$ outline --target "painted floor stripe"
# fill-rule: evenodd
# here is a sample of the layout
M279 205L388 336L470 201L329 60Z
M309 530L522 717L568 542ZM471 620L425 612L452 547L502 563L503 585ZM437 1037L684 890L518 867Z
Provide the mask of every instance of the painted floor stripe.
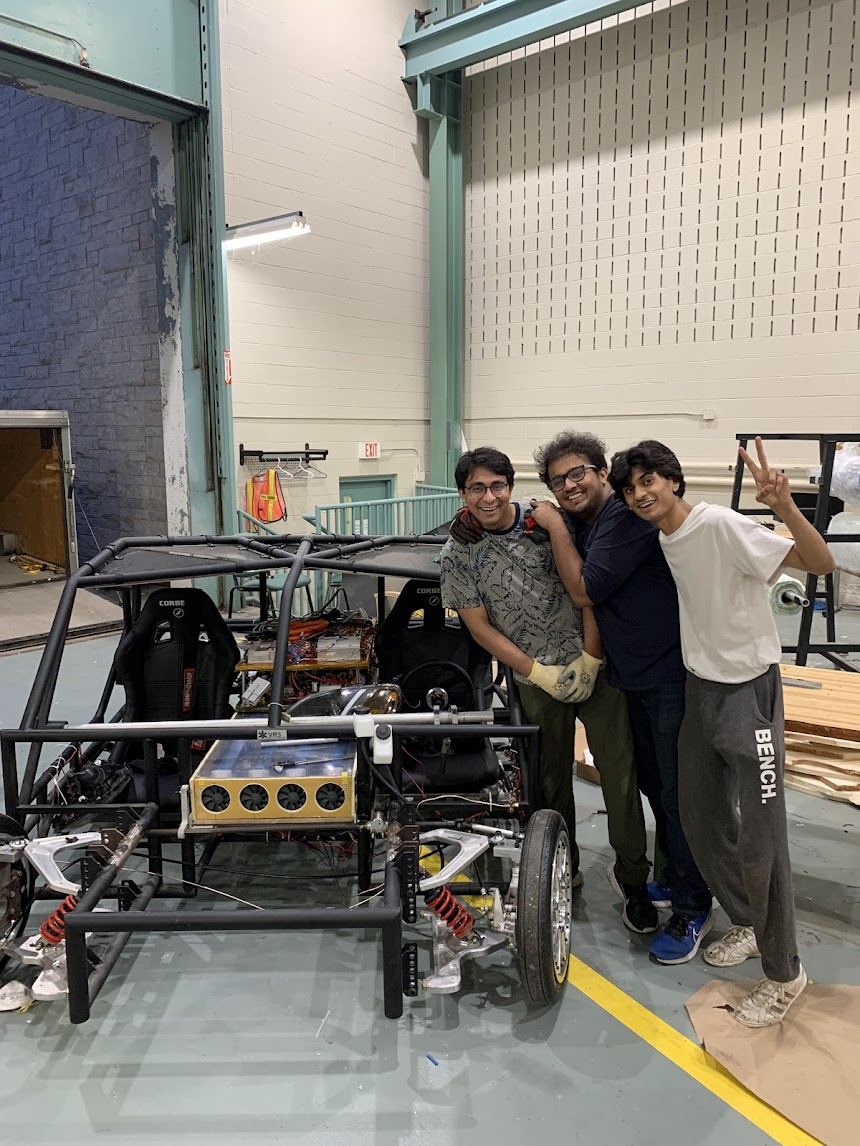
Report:
M571 956L568 971L568 982L669 1060L768 1135L781 1146L821 1146L817 1140L746 1089L709 1054L576 957Z

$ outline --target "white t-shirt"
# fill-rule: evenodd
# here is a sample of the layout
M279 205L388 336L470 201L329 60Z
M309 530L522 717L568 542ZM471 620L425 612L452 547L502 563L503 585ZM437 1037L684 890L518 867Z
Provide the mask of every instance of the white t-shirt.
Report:
M678 588L682 653L686 668L699 678L724 683L742 683L756 678L781 659L781 646L766 587L776 580L793 541L725 507L700 502L695 506L679 529L670 535L660 534L661 547Z

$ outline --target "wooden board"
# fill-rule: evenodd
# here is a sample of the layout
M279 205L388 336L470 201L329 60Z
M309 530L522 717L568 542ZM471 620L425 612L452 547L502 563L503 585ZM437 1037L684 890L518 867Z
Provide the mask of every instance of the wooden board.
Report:
M860 807L860 792L839 792L813 778L798 775L787 771L785 777L785 783L787 787L809 794L854 805Z
M860 765L860 744L843 741L812 736L804 737L799 733L788 732L786 736L786 746L787 750L801 753L807 756L815 757L820 756L832 760L844 761L848 764Z
M793 774L817 780L836 791L854 791L860 794L860 774L850 775L831 769L826 763L816 763L792 757L787 759L786 764L787 769Z
M860 743L860 673L827 669L780 665L784 685L785 727L787 732L796 732ZM797 680L821 685L816 689L793 686L786 682Z
M787 765L798 771L807 771L811 774L815 774L820 770L829 774L855 778L859 788L860 786L860 764L852 764L841 760L818 757L804 756L800 751L788 751L786 755Z

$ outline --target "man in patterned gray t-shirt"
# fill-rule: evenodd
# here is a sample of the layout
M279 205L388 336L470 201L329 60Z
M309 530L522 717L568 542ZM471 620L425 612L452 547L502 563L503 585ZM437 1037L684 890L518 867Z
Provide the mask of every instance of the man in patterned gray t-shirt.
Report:
M528 506L511 500L514 472L509 457L488 446L463 454L454 475L469 514L467 532L455 528L441 555L442 595L445 607L456 609L477 642L514 671L525 718L541 727L541 786L544 805L560 812L566 822L571 841L573 863L578 876L579 853L575 840L575 809L573 791L574 724L577 713L583 722L599 773L606 803L610 842L615 851L617 875L647 901L645 886L648 874L644 820L637 784L626 702L597 669L603 652L591 609L580 610L570 598L555 567L551 547L526 533ZM650 912L637 912L634 927L625 912L625 923L635 931L653 931L657 925L656 913L649 903ZM568 687L558 684L561 675L572 661L576 669Z
M449 539L442 556L444 606L460 610L484 607L490 624L530 657L548 666L565 666L579 657L583 650L583 623L581 611L574 605L554 565L551 546L537 544L524 533L524 522L530 508L528 504L509 501L515 519L509 529L500 531L485 530L479 542L466 546ZM528 674L514 671L518 681L528 681Z

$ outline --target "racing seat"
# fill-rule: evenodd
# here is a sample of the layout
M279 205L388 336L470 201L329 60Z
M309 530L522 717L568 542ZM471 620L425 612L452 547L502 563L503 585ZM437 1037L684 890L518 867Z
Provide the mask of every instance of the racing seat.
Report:
M402 712L433 711L427 699L428 691L443 689L448 703L462 710L489 708L492 655L479 646L457 615L448 616L442 604L439 583L414 579L406 583L390 612L377 631L375 646L380 682L399 684L403 694ZM438 792L478 791L496 782L502 776L498 758L488 738L442 740L421 738L404 742L403 774L420 790Z
M155 590L148 598L135 622L119 643L114 660L117 682L125 688L124 722L226 719L231 716L230 698L240 654L236 641L208 594L197 588ZM175 739L160 740L165 755L159 761L159 794L162 809L178 807L179 771L176 758L177 744ZM135 800L144 799L142 744L130 743L126 756L131 764ZM191 752L191 769L195 767L209 745L194 741Z

